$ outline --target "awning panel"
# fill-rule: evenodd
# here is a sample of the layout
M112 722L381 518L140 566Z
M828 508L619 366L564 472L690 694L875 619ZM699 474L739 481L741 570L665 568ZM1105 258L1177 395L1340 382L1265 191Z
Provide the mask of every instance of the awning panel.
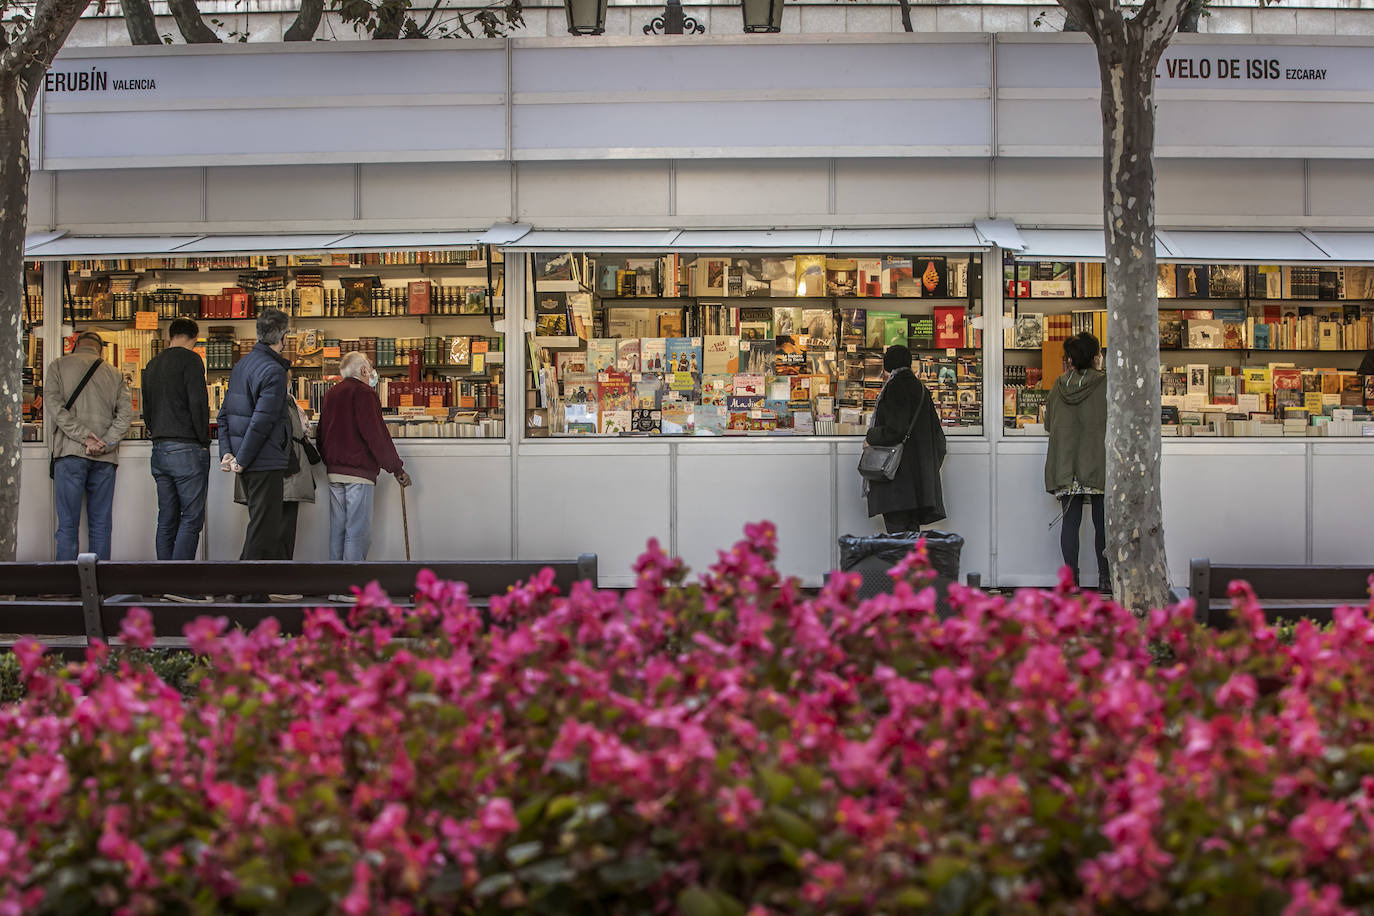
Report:
M232 235L206 236L190 241L173 251L176 256L191 254L250 254L324 250L334 243L346 238L346 234L336 232L327 234L293 235Z
M989 246L971 227L949 227L942 228L835 229L831 244L821 246L827 250L877 251L881 250L918 251L954 250L959 251L982 250Z
M50 231L33 233L26 235L24 245L25 257L29 257L32 250L40 246L48 243L62 237L66 234L64 230Z
M1310 230L1305 234L1330 255L1332 260L1347 262L1374 262L1374 232L1338 232L1315 230Z
M164 237L154 236L120 237L62 237L34 247L26 256L39 259L91 258L96 259L120 257L165 256L181 246L201 238L197 235Z
M821 242L821 230L817 229L783 230L683 230L674 242L674 249L687 252L700 251L769 250L789 253L823 249Z
M990 244L995 245L1012 252L1018 252L1025 248L1024 239L1012 220L986 219L984 220L975 220L974 227L978 235Z
M374 233L360 233L348 235L326 246L330 250L439 250L453 248L472 248L481 244L483 230L467 232Z
M1077 259L1100 260L1105 259L1105 242L1103 229L1021 229L1020 234L1026 246L1022 251L1012 252L1016 257L1031 260L1072 260Z
M672 229L660 230L621 230L583 231L537 230L531 231L506 246L513 251L650 251L670 248L679 231Z
M1279 231L1217 230L1213 231L1179 230L1159 230L1157 235L1165 250L1160 255L1171 259L1207 262L1224 262L1279 263L1305 261L1330 261L1330 256L1297 230Z

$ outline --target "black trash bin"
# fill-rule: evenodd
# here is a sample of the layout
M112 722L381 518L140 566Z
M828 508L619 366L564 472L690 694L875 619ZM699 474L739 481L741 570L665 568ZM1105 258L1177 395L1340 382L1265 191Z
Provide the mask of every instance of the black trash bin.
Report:
M858 596L861 600L893 591L893 580L887 573L910 553L918 539L925 538L928 557L937 576L934 585L938 594L937 612L943 617L949 616L951 610L947 602L947 589L950 584L959 580L961 550L965 540L958 534L933 530L921 532L904 532L870 535L844 535L839 538L841 571L859 573L861 577Z

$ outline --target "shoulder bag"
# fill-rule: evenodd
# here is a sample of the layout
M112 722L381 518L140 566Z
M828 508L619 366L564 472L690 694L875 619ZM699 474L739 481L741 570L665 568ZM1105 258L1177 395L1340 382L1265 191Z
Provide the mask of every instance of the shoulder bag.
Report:
M918 402L911 421L901 442L891 446L877 446L866 443L859 459L858 470L860 476L869 481L882 482L894 480L901 462L905 443L911 436L922 405Z
M89 368L65 403L64 409L70 411L76 401L103 361L98 357ZM50 454L49 473L50 479L55 479L55 468L56 454L55 456L57 430L54 430L53 450Z

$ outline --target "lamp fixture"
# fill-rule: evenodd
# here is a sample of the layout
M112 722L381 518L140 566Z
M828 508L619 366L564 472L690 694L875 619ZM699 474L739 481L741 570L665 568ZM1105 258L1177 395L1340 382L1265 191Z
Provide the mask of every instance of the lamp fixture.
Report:
M700 34L705 32L705 26L692 17L685 16L680 0L666 0L665 9L663 15L656 17L648 24L643 27L644 34L665 34L669 35L692 34Z

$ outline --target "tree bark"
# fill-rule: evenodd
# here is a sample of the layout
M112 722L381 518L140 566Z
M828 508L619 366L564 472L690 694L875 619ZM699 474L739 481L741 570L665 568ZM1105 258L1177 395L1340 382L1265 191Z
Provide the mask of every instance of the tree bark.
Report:
M188 43L220 43L221 39L202 19L196 0L168 0L170 10L176 22L183 39Z
M24 298L23 256L30 172L29 116L46 71L85 8L89 0L38 0L28 25L0 46L0 327L10 328L0 335L0 561L14 561L16 554L22 447L22 330Z
M1086 31L1096 47L1100 71L1103 126L1103 172L1107 338L1104 360L1108 379L1107 477L1106 510L1108 554L1116 599L1125 606L1141 612L1169 604L1169 577L1164 545L1161 496L1160 367L1156 276L1153 155L1155 122L1153 74L1189 0L1145 0L1128 20L1118 0L1059 0L1067 15Z
M307 41L312 39L316 32L320 23L324 6L324 0L301 0L300 7L296 19L283 35L284 41Z
M1115 595L1124 606L1142 610L1169 604L1168 572L1164 548L1161 496L1160 367L1156 273L1153 152L1155 124L1153 94L1154 62L1144 63L1136 53L1102 65L1106 268L1108 409L1107 538Z
M911 15L910 0L899 0L899 5L902 23L904 31L910 33L914 31Z
M158 33L155 19L149 0L121 0L121 5L131 43L135 45L157 45L162 43L161 37Z
M1201 17L1206 7L1206 0L1189 0L1185 8L1178 27L1178 33L1197 33Z

